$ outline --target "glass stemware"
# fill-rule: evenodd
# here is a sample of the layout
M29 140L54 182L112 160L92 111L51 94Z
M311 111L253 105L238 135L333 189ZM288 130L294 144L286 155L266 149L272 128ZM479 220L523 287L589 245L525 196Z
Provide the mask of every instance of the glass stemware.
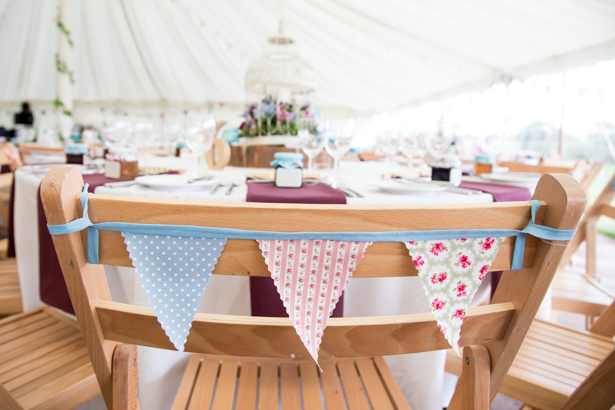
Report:
M351 145L355 130L355 123L353 119L341 119L337 120L329 120L325 121L324 131L325 149L334 160L334 170L339 171L339 165L340 159L346 155L351 150Z
M313 118L306 118L298 121L298 129L297 133L301 147L308 158L308 170L313 171L314 169L314 159L323 149L325 141L324 137L317 131Z
M414 157L419 151L420 145L418 132L412 130L406 129L402 129L400 132L400 149L404 155L408 158L408 167L411 171L414 167L413 162L414 161Z
M387 158L387 162L389 166L393 166L394 162L394 158L397 154L400 148L400 132L396 130L384 130L383 147Z
M215 119L212 115L208 115L197 121L186 121L185 135L188 148L197 155L197 169L195 177L199 177L206 174L207 166L205 158L205 153L212 147L216 133L216 123Z

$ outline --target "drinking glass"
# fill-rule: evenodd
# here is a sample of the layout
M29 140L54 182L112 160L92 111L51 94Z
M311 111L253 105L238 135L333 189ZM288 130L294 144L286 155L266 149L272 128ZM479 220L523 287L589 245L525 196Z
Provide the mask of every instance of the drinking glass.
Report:
M312 118L306 118L298 121L298 129L297 133L301 147L308 158L308 170L313 171L314 169L314 158L322 151L325 141L324 137L319 133Z
M387 157L387 162L391 167L394 162L394 158L397 154L400 148L400 132L397 130L384 130L383 146L385 153Z
M414 166L413 163L414 156L419 152L420 145L419 144L419 136L417 131L406 129L402 129L400 132L400 148L402 152L408 159L408 167L412 170Z
M185 132L186 144L190 150L197 155L197 169L195 177L199 177L206 174L207 166L205 158L205 153L212 147L216 133L216 123L215 118L211 115L203 116L198 120L187 120L186 123Z
M452 128L443 124L438 124L438 128L434 129L427 133L427 148L430 154L434 156L440 156L446 153L447 150L453 141L454 137Z
M329 120L325 121L324 130L325 149L334 160L334 170L339 171L339 165L340 159L350 151L351 145L355 130L355 124L354 119L340 119L338 120Z

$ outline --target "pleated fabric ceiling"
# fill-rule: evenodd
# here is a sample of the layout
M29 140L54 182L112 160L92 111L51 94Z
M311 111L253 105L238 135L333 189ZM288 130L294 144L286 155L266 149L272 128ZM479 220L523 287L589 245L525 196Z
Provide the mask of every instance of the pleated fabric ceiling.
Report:
M72 12L72 35L74 42L75 101L96 102L171 102L194 103L215 102L244 103L244 75L251 63L261 55L267 38L275 33L282 18L300 47L300 55L313 66L318 76L317 102L322 106L341 107L366 112L398 108L488 85L503 74L527 76L615 58L615 2L608 0L564 0L560 1L508 0L437 1L423 0L206 0L74 0ZM34 0L0 0L0 102L55 99L55 56L58 32L54 20L58 2Z

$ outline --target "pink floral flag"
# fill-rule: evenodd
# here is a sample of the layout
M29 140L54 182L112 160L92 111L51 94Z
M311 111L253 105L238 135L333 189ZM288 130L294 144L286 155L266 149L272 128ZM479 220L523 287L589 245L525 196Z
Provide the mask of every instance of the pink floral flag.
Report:
M458 353L461 326L474 294L485 277L505 238L475 238L473 239L461 239L430 241L415 241L405 242L419 275L424 289L439 327L441 331L452 347Z
M346 285L371 242L336 241L328 240L258 240L261 251L283 303L300 338L316 362L318 362L318 352L324 330L331 315Z

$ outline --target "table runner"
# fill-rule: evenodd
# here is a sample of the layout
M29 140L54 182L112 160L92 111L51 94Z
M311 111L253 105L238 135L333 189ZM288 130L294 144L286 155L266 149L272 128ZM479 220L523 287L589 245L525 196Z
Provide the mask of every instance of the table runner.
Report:
M300 188L278 188L272 183L248 183L247 202L284 203L325 204L346 204L346 197L342 192L322 183L311 185L305 185ZM250 277L251 312L253 316L280 317L288 317L288 313L272 280L268 277ZM343 294L339 299L331 317L343 317Z
M488 183L463 181L459 186L463 188L479 190L490 194L494 197L494 202L526 201L531 199L531 194L527 188L509 185L505 185ZM491 272L491 298L492 300L502 275L502 271Z

